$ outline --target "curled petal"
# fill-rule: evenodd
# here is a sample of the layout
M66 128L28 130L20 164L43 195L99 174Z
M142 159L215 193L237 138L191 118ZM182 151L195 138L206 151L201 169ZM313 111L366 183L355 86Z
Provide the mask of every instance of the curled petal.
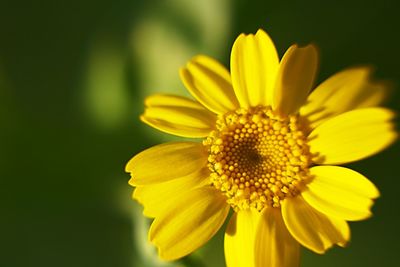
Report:
M199 103L183 97L168 95L154 95L146 98L146 108L144 114L140 117L143 122L161 131L179 136L195 138L206 137L211 132L215 125L216 117L215 115L206 109Z
M217 114L224 114L230 111L237 109L239 105L232 87L230 74L227 69L218 62L213 59L203 55L200 55L193 58L186 66L180 70L181 79L191 94L201 103L210 110Z

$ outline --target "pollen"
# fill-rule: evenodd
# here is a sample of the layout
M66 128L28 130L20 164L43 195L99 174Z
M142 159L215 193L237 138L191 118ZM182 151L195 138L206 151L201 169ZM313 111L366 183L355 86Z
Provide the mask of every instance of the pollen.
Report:
M217 122L217 128L202 143L208 147L209 154L208 159L208 166L211 172L210 183L225 195L229 204L236 210L246 209L253 207L260 211L266 206L275 207L280 207L281 202L286 198L299 194L309 178L309 167L311 160L307 139L303 132L298 116L294 115L283 117L275 115L270 108L259 107L250 109L240 109L220 117Z

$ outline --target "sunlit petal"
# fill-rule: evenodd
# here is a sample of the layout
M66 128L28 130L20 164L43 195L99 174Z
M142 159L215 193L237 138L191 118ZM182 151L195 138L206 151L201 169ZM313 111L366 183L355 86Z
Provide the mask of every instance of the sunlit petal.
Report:
M228 225L225 233L224 246L225 252L225 256L227 267L256 267L255 262L255 256L254 252L255 244L255 239L257 227L260 217L260 213L252 209L242 210L238 212L233 214Z
M349 221L360 220L368 218L371 214L370 209L373 203L372 199L379 196L379 192L375 186L366 178L359 173L343 167L333 166L317 166L310 169L310 173L314 178L307 186L308 189L301 193L303 197L312 207L321 212L335 217Z
M343 220L328 216L319 212L310 206L301 196L297 196L297 197L285 199L282 204L282 213L284 221L289 231L298 242L309 249L317 253L323 253L333 245L336 244L344 246L350 238L350 231L347 222Z
M207 150L201 143L189 142L172 142L155 146L141 152L133 157L127 164L125 171L131 173L131 179L129 183L134 186L165 182L174 179L186 176L197 171L206 166L207 162Z
M311 93L307 99L307 103L301 108L300 113L308 119L311 128L314 128L325 121L344 112L359 108L370 107L378 105L384 100L388 92L388 85L383 82L379 82L371 81L369 77L371 73L371 67L353 67L340 72L332 76L323 82Z
M146 98L146 104L147 106L144 113L141 117L141 120L147 124L161 131L180 136L196 138L207 136L215 126L216 116L204 108L201 104L189 99L183 97L168 95L154 95Z
M133 198L137 199L144 207L143 214L149 217L155 217L160 214L163 213L168 206L177 201L176 198L180 197L182 193L192 190L196 188L204 186L209 183L209 171L206 166L198 171L192 173L186 176L179 178L160 183L152 184L145 185L136 187L133 194Z
M271 101L273 87L275 82L276 75L279 64L279 60L277 52L273 43L269 36L264 31L260 30L254 35L252 34L246 35L242 34L238 37L233 45L231 55L231 67L232 83L237 97L241 106L245 107L261 105L270 105Z
M204 187L194 190L185 192L178 198L176 202L167 207L164 213L156 217L151 226L149 234L149 240L158 247L160 257L165 260L172 260L180 258L194 251L208 241L220 228L228 215L229 210L229 206L226 202L226 199L217 191L210 187Z
M372 155L384 149L396 140L397 134L394 130L391 120L394 116L393 112L387 109L381 108L364 108L344 113L333 118L325 122L312 131L309 137L309 143L312 154L315 155L314 162L321 164L340 164L355 161Z

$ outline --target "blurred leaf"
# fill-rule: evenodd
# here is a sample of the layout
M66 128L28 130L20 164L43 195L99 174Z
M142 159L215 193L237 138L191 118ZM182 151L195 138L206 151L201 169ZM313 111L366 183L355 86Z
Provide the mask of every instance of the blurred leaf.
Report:
M85 97L85 106L89 116L94 123L102 128L107 129L118 127L124 122L129 112L130 107L128 91L125 82L124 71L126 56L118 46L111 40L104 39L99 38L92 42L92 47L89 54L87 72L87 79Z

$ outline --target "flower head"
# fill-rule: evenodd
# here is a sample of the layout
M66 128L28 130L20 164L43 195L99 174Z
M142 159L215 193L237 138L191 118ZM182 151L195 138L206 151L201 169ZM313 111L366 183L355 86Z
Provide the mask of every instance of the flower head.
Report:
M384 99L386 91L383 83L369 81L370 69L365 67L351 68L335 74L312 90L318 63L318 52L312 44L303 48L292 45L280 60L272 40L260 29L255 35L239 35L233 46L231 56L231 73L215 60L203 55L195 57L180 71L181 79L195 100L171 95L154 95L146 98L146 109L141 119L150 126L168 133L191 138L203 138L203 142L172 142L150 148L133 157L126 166L126 171L131 173L130 185L136 186L133 197L143 204L145 215L154 218L149 234L149 240L158 247L161 259L172 260L187 255L208 241L219 229L227 217L230 209L234 210L225 233L225 256L228 267L270 266L290 267L299 265L299 244L317 253L323 253L333 245L345 246L351 237L347 221L363 220L369 217L373 200L379 196L378 190L367 178L355 171L335 165L356 161L381 151L397 138L392 122L393 112L376 106Z

